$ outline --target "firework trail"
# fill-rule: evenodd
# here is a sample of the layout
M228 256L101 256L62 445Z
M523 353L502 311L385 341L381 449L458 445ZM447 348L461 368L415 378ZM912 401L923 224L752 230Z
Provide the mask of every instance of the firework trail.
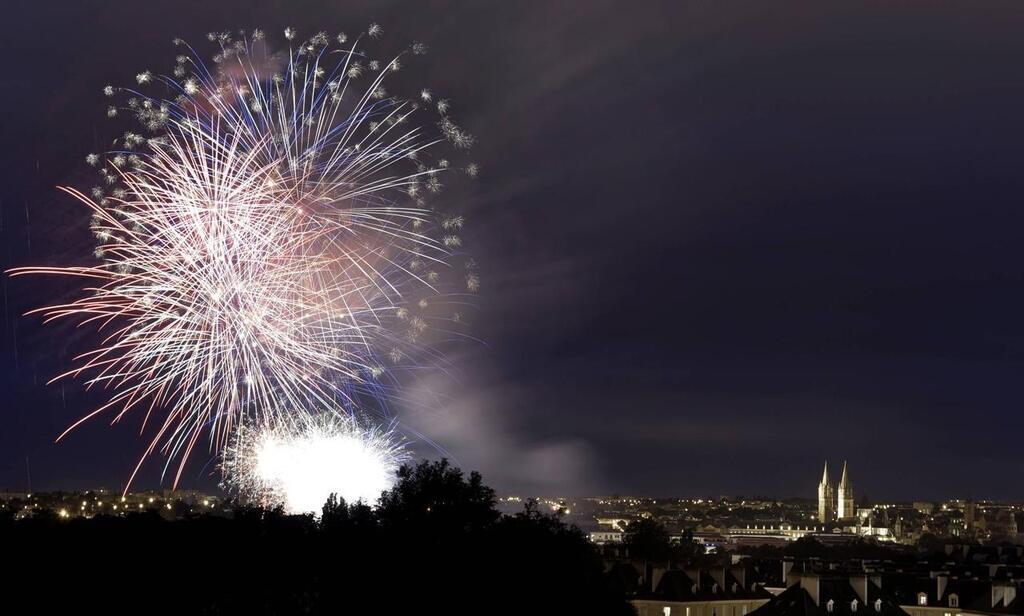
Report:
M374 59L359 47L360 38L379 38L381 28L373 23L362 37L316 35L302 42L286 28L287 51L273 52L260 31L207 35L219 50L210 66L183 40L171 76L144 71L136 76L137 88L103 88L111 102L106 115L139 123L143 128L124 132L110 152L89 154L85 160L98 169L100 183L87 194L73 188L61 188L91 210L97 264L76 266L19 268L13 274L66 274L88 282L80 299L38 310L49 320L70 317L101 330L102 344L78 356L76 368L56 377L80 377L111 392L108 402L70 426L61 437L86 420L109 410L115 423L131 411L139 411L155 433L131 478L154 450L179 461L173 484L178 484L187 459L205 434L214 453L224 447L244 424L271 434L305 434L325 409L355 411L364 395L381 396L380 380L388 365L401 363L430 327L433 296L441 292L445 273L460 276L464 291L474 292L480 284L471 261L453 267L461 242L462 215L440 213L428 199L442 192L442 179L477 176L476 164L457 165L433 154L442 149L456 157L474 142L449 116L449 103L425 88L408 100L387 94L384 79L426 48L418 42L386 62ZM388 439L390 433L366 432L343 423L346 434Z
M300 425L292 424L252 431L242 426L225 449L222 465L225 477L224 487L230 491L240 493L264 506L282 505L289 513L318 512L330 495L335 494L349 503L360 501L371 505L393 484L399 467L409 456L393 426L385 427L370 425L352 415L337 416L327 412L311 416Z

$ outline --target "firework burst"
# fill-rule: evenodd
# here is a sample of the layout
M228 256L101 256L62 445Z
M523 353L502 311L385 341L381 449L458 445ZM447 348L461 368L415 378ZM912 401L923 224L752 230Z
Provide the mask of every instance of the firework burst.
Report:
M349 503L362 502L372 504L393 484L399 467L408 457L407 451L392 426L385 428L369 425L350 415L335 416L327 411L298 424L257 429L243 427L237 431L225 451L222 465L225 478L224 487L231 491L240 493L264 506L282 505L290 513L318 512L332 493Z
M141 132L126 131L110 152L88 154L85 162L97 167L100 181L89 193L64 188L91 210L97 265L17 269L14 274L60 274L90 281L82 297L70 303L39 309L49 320L71 316L104 332L101 345L80 355L76 368L56 378L75 376L112 391L108 402L67 429L109 410L115 421L138 409L155 433L137 467L156 449L178 461L175 486L191 453L206 433L211 451L219 451L245 424L276 427L269 434L310 430L325 407L351 413L363 392L380 395L379 379L388 365L401 362L430 326L431 296L440 292L443 274L457 272L469 293L480 285L472 263L452 268L452 258L461 246L462 216L441 213L427 200L443 190L442 177L476 177L476 164L455 165L434 153L445 147L453 157L473 144L473 137L452 121L447 100L427 109L434 95L424 87L408 100L387 94L385 78L400 68L404 56L425 53L421 42L383 62L359 49L360 37L319 33L301 43L291 27L284 32L288 51L273 53L262 32L209 34L218 50L210 66L183 40L171 75L140 71L132 88L105 87L102 92L112 100L106 115L142 124ZM326 429L337 444L353 438L355 425L334 419ZM391 433L359 432L376 447L391 438ZM373 23L365 35L376 40L383 30Z

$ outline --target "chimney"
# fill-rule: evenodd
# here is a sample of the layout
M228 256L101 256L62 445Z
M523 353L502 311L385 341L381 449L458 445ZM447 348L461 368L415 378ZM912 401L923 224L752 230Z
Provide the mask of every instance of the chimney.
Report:
M992 584L991 589L991 607L994 608L1004 599L1004 588L1000 585Z
M815 606L820 606L820 578L815 574L804 574L799 577L799 582L801 586L809 595Z
M992 607L996 608L1001 601L1002 607L1006 607L1016 599L1016 586L1013 582L1009 583L999 582L1001 583L993 583L992 588Z
M866 605L868 604L868 577L865 575L857 575L849 577L850 586L854 589L861 604Z
M948 581L948 577L945 575L936 575L937 587L937 592L936 599L937 603L941 605L947 586Z
M683 570L687 576L696 587L699 592L701 588L700 573L700 568L690 568Z
M726 568L723 566L719 567L713 567L708 571L720 588L725 589L726 586L725 581L725 576Z
M1010 604L1015 600L1017 587L1013 584L1009 584L1004 587L1004 606L1008 606Z
M665 567L653 567L651 571L651 591L656 592L659 584L666 571Z
M742 565L736 568L731 569L731 573L738 583L741 589L745 590L747 589L746 582L746 567Z
M643 564L643 571L640 582L641 586L646 592L653 592L654 588L650 583L653 576L653 564L646 561Z

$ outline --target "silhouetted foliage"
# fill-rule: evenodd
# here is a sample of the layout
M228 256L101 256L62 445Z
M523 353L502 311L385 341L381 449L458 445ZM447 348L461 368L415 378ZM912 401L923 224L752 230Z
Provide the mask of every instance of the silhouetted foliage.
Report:
M431 532L430 540L438 542L446 541L454 533L479 532L493 524L500 517L495 508L494 490L482 484L480 473L472 472L468 481L464 479L460 470L451 467L445 459L434 463L422 462L414 468L404 467L400 469L395 487L381 496L376 513L382 526L403 534L419 534L427 530Z
M925 532L918 538L917 546L920 551L928 555L939 555L940 558L945 556L945 542L939 537L931 533Z
M167 521L157 511L64 520L43 511L21 521L0 515L0 540L8 563L18 563L4 578L4 587L24 590L44 583L49 592L32 595L36 613L55 613L62 609L87 610L90 605L115 605L149 614L334 614L357 613L535 614L540 613L633 614L620 586L603 571L601 558L582 532L540 512L532 502L519 514L504 517L496 511L493 491L474 472L467 477L443 460L402 469L395 487L382 496L376 509L362 503L349 504L331 495L317 520L311 515L287 515L281 510L237 505L229 515L197 515Z
M671 556L671 543L668 531L657 521L647 518L642 518L628 524L623 535L623 543L628 548L630 557L637 559L654 560L669 560Z
M642 518L628 524L623 534L623 544L627 547L630 558L653 561L672 561L676 562L691 561L698 559L703 555L703 551L693 540L692 530L685 530L680 538L673 540L665 527L655 520L646 518Z

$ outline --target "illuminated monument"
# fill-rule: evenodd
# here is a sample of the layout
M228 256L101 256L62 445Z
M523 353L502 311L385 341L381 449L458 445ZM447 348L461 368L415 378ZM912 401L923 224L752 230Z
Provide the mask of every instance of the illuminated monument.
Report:
M854 517L856 512L854 502L852 486L848 476L847 465L844 460L841 478L838 488L834 487L829 478L827 461L826 460L821 482L818 487L818 518L821 523L825 523Z
M827 462L826 460L824 468L822 479L818 487L818 520L822 523L828 522L834 520L834 502L833 487L829 479Z
M856 514L853 495L852 486L848 478L846 461L844 461L842 473L840 482L836 492L836 508L837 518L841 520L846 519L853 518Z

